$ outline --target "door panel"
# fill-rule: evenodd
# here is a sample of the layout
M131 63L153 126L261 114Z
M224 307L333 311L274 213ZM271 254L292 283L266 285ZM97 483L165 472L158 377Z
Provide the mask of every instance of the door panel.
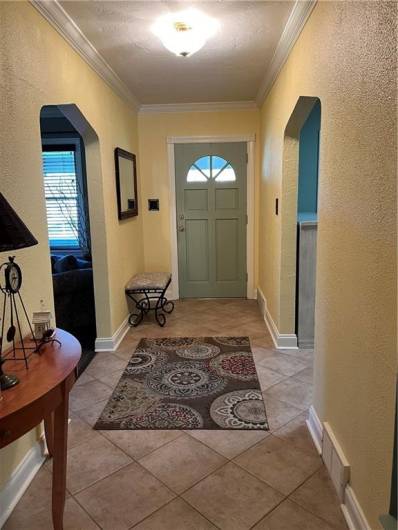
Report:
M239 204L239 190L235 188L236 189L228 188L224 188L220 189L216 189L215 194L215 209L234 209L238 208Z
M191 282L204 281L209 281L209 248L208 225L208 220L190 219L185 222L186 230L186 263L187 281Z
M239 281L239 219L216 219L216 279L218 282L233 281Z
M246 143L215 143L213 144L176 144L175 151L176 186L179 275L180 297L246 297L246 156L247 148Z
M208 210L208 190L200 189L191 189L193 190L186 189L184 192L184 204L186 210Z

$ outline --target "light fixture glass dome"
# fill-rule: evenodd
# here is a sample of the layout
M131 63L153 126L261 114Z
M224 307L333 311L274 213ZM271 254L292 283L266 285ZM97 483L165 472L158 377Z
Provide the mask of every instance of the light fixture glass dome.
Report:
M188 57L203 47L206 42L217 30L218 24L215 20L194 9L191 9L177 13L171 13L161 17L157 21L152 27L152 31L161 41L165 47L167 49L178 56Z

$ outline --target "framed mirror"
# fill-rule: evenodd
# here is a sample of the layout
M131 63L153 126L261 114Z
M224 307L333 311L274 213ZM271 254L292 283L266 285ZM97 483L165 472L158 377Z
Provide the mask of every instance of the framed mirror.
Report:
M138 215L137 178L136 163L136 157L135 155L120 148L115 148L115 163L116 185L118 209L118 216L119 220L124 219Z

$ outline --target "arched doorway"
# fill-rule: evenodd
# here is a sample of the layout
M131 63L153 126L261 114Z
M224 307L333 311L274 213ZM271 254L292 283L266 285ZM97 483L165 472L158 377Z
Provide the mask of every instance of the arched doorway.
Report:
M47 220L53 277L54 302L57 324L77 336L82 344L83 353L80 369L84 369L95 354L95 340L110 323L106 241L101 167L98 136L75 104L67 105L51 105L42 107L40 114L44 187L46 196Z
M317 97L299 97L285 130L283 156L281 217L281 258L280 291L280 329L282 333L295 334L298 339L298 346L306 348L313 347L314 337L316 256L317 223L318 169L321 104Z

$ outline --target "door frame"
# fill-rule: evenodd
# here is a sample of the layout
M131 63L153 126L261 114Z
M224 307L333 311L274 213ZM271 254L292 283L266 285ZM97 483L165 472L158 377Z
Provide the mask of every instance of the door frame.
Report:
M176 203L175 162L175 153L174 148L175 144L202 143L224 143L243 142L247 144L247 156L248 154L246 181L247 191L247 198L246 211L247 215L246 254L247 272L248 276L247 283L247 298L252 299L256 299L256 294L254 284L254 254L255 200L254 196L255 182L255 134L250 135L230 136L173 136L167 137L168 164L169 180L170 227L171 262L172 276L171 291L167 296L172 299L179 299L178 251L177 242Z

